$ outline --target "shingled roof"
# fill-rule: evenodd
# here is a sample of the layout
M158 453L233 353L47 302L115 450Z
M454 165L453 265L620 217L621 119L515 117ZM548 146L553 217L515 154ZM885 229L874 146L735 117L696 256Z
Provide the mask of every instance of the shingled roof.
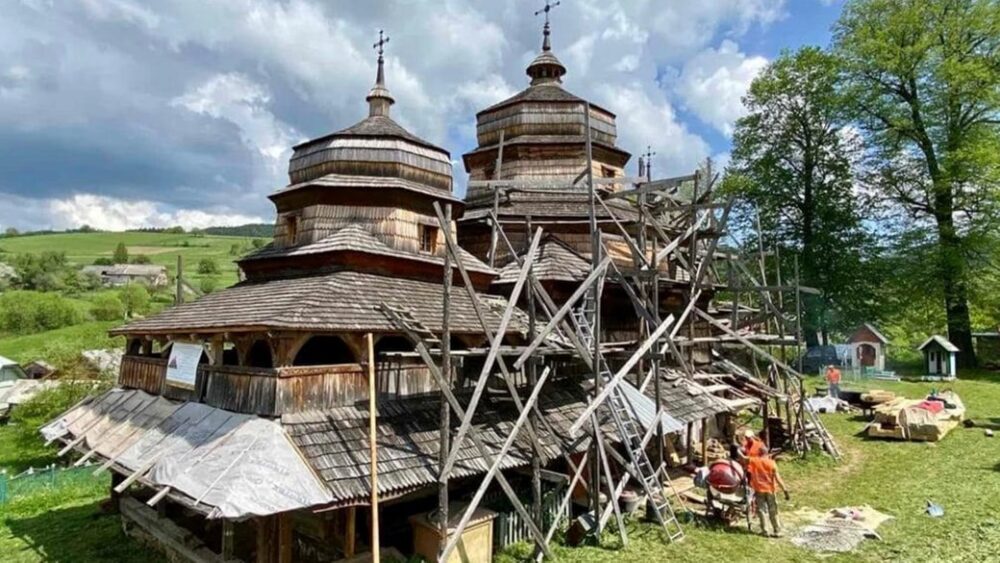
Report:
M367 404L282 416L282 424L290 438L327 485L336 501L368 497L370 489L370 466ZM379 493L391 497L438 481L439 415L437 401L416 398L379 404L377 445ZM557 437L538 429L544 464L560 455L558 439L570 450L579 450L580 441L568 439L569 428L586 406L586 392L576 384L549 384L539 399L539 409L557 432ZM518 415L510 401L486 398L476 411L472 427L494 456L509 435ZM453 475L458 478L485 473L490 465L470 440L465 440L459 453ZM500 466L505 469L526 465L534 454L527 434L522 429ZM457 428L459 421L453 416L453 425Z
M287 186L276 191L269 197L273 199L297 191L312 187L335 188L359 188L375 190L400 189L433 197L437 199L460 205L464 202L448 191L437 188L402 178L387 176L368 176L331 173L311 180Z
M388 246L359 224L351 224L316 242L290 247L276 247L271 243L241 259L240 263L266 259L270 259L349 251L401 258L428 263L443 265L443 257L424 253L414 252ZM459 253L466 270L491 274L495 271L474 256L460 248Z
M725 400L710 393L705 387L673 370L661 370L661 403L666 413L672 417L684 423L695 422L720 413L733 411ZM652 383L644 389L644 393L651 398L655 398L654 387Z
M576 252L564 242L555 236L548 233L540 243L538 252L533 265L533 273L539 280L554 281L579 282L586 278L592 269L589 259ZM515 283L519 275L520 267L516 261L512 261L500 269L500 273L494 284L508 284Z
M441 331L443 287L437 283L351 271L335 271L306 276L262 281L248 281L113 330L112 334L191 332L242 329L249 330L290 329L309 331L397 332L396 328L378 308L383 302L394 307L409 310L432 331ZM479 334L482 330L466 291L452 291L450 329L455 332ZM491 309L492 300L481 299L488 322L495 329L499 324L501 314ZM527 328L514 323L510 331L523 333Z

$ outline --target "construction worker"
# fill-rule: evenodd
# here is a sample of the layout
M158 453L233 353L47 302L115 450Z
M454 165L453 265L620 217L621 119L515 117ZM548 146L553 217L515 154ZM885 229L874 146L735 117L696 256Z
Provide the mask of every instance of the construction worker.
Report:
M743 433L744 439L741 447L738 451L740 459L745 465L747 460L753 457L768 454L768 449L764 442L757 437L752 429L746 428Z
M827 365L825 376L828 384L828 395L836 399L839 399L840 391L841 373L839 369L832 365Z
M786 501L790 499L789 491L780 476L775 462L768 454L751 457L747 465L750 486L754 493L756 508L760 523L762 535L773 537L781 537L781 530L776 499L776 488L780 487L784 494ZM769 535L767 531L765 515L769 518L773 532Z

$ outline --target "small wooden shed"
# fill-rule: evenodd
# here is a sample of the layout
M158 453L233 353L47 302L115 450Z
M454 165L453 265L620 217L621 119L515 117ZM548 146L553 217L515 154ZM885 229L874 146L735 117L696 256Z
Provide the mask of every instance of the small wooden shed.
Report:
M917 349L924 353L926 370L928 375L943 377L948 378L953 378L957 376L957 356L959 349L945 338L939 335L932 335Z
M864 368L868 368L884 372L888 341L888 339L870 323L864 323L854 331L847 341L850 348L850 356L852 365Z

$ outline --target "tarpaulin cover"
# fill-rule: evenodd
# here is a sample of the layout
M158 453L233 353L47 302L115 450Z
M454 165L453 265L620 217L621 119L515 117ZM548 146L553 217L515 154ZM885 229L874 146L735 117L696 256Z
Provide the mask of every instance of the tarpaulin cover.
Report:
M210 507L209 518L238 518L267 515L331 502L331 495L301 458L276 421L226 411L198 403L176 403L140 391L115 389L75 407L41 430L47 439L85 436L84 445L129 471L143 473L145 482L155 487L167 486L189 498L192 504Z

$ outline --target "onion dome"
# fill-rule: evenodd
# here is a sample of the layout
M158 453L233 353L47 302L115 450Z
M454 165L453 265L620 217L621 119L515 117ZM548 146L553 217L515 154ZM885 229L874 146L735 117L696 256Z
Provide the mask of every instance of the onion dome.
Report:
M407 131L390 117L390 108L395 103L386 85L384 69L384 60L380 47L376 80L366 99L369 105L368 117L350 127L295 146L289 165L290 183L295 185L319 179L332 174L392 178L413 182L450 193L452 189L452 171L450 155L447 151L428 142Z

